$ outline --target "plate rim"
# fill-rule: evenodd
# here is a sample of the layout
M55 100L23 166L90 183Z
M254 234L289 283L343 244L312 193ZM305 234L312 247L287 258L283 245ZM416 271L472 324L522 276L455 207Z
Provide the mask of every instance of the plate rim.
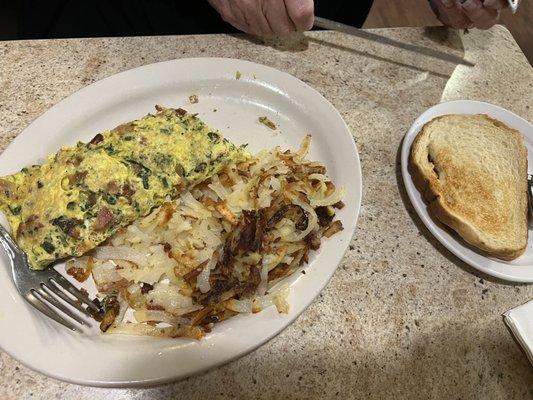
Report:
M351 199L354 203L354 213L347 218L349 225L349 234L346 241L339 245L338 260L325 277L319 284L319 290L312 294L301 309L284 317L285 319L276 330L231 356L212 364L207 364L188 373L170 373L165 376L156 378L145 378L137 380L97 380L72 377L67 374L55 373L32 365L31 361L1 345L2 350L25 366L44 375L66 382L87 386L110 387L144 387L167 383L193 376L231 362L248 354L260 347L286 329L311 305L329 282L337 269L342 262L355 233L360 213L363 193L363 177L359 152L352 131L338 110L320 92L298 78L288 73L269 66L242 59L219 57L195 57L193 58L182 58L147 64L112 74L79 89L63 98L58 102L46 110L21 131L9 144L3 151L0 158L12 152L17 145L29 133L26 133L48 113L62 108L73 97L85 96L106 83L119 77L122 79L133 73L141 73L157 65L192 62L227 62L247 65L251 67L258 67L288 79L303 88L312 92L314 96L321 99L322 104L328 107L331 116L338 120L342 125L349 139L354 164L357 170L352 173L359 179L352 181L356 192L356 198ZM226 72L222 67L220 78L224 77ZM10 268L9 261L6 267ZM159 338L150 338L157 341Z
M423 214L419 205L419 199L414 196L421 195L415 187L410 173L408 169L410 152L411 146L414 139L424 124L430 121L429 115L436 111L437 113L431 119L439 115L449 114L449 112L441 112L441 109L450 106L466 106L474 104L486 108L486 113L490 116L492 110L497 110L502 113L507 114L533 129L533 125L524 118L500 106L492 104L487 102L474 100L454 100L440 103L439 103L427 109L417 117L404 136L402 140L401 157L401 168L403 184L412 205L421 221L429 231L444 247L461 260L472 267L481 272L499 279L510 282L525 283L533 283L533 266L531 266L531 276L527 277L517 276L494 270L478 262L465 254L457 244L463 245L458 241L453 232L451 232L452 244L443 236L441 231L451 233L438 227L436 223L430 218ZM504 264L500 260L488 257L480 253L476 253L486 261L500 264ZM460 114L474 115L466 109L462 112L458 110L454 113ZM422 200L423 206L427 208L427 204Z

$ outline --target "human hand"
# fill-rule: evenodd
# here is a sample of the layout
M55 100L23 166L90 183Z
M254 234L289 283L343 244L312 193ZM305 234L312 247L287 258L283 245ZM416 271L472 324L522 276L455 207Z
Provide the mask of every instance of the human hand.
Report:
M209 2L219 13L224 20L243 32L262 37L285 36L297 31L306 31L312 28L314 20L314 0L209 0Z
M507 0L467 0L462 3L457 0L430 0L431 5L437 16L443 24L456 28L471 28L475 27L481 29L489 29L499 21L500 11L507 6Z

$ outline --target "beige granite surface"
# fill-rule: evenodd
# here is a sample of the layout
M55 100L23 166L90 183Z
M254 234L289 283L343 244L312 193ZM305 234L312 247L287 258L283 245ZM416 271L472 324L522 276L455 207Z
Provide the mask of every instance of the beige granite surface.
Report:
M497 26L488 32L473 31L466 35L442 29L413 29L377 30L379 34L461 55L476 63L475 67L458 66L337 33L319 32L283 42L258 43L239 36L211 36L0 42L0 151L36 117L73 92L97 80L123 70L158 61L184 57L213 56L235 57L262 63L287 72L312 85L337 107L355 135L362 162L364 189L360 219L350 249L328 286L310 307L284 332L248 356L202 375L169 385L145 389L98 389L62 383L29 370L5 354L0 354L0 399L171 399L251 398L478 399L533 399L533 370L503 325L500 313L533 298L533 286L509 284L476 272L445 250L422 225L405 196L399 172L398 153L402 137L419 113L441 101L456 99L479 99L497 104L533 121L533 70L506 29Z

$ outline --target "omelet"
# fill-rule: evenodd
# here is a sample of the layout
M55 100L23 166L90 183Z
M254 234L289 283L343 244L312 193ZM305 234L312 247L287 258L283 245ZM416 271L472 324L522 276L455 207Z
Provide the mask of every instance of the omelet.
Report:
M169 109L156 107L157 112L97 135L88 143L79 142L75 147L63 147L43 164L24 168L18 173L0 178L0 210L6 214L14 237L21 249L27 254L30 265L33 269L43 269L58 259L84 254L138 218L146 215L155 207L160 206L168 196L175 197L183 191L207 179L231 162L244 161L250 157L244 147L232 144L217 131L208 127L195 114L191 114L182 109Z

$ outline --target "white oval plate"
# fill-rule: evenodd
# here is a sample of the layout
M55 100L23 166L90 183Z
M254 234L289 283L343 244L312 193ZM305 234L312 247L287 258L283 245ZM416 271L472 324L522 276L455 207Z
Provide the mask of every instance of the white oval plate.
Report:
M358 153L350 131L335 108L315 90L292 76L268 67L241 60L217 58L197 58L176 60L149 65L127 71L94 83L63 100L36 120L16 138L0 157L0 176L16 172L24 166L42 161L47 154L55 152L61 145L73 145L79 140L88 141L96 133L154 111L154 104L183 108L196 113L211 126L220 130L236 144L248 143L252 151L279 146L296 150L305 134L312 133L313 140L309 158L324 163L335 183L346 187L345 207L337 213L345 228L342 232L325 241L319 252L312 256L305 275L298 273L291 277L290 310L289 315L279 315L273 307L254 315L242 315L221 323L202 341L110 335L101 335L96 328L84 334L75 334L48 320L30 308L20 296L12 283L9 262L4 252L0 252L0 346L9 354L31 368L58 379L80 384L100 386L138 386L167 382L188 376L237 358L257 348L289 325L313 300L327 283L342 259L353 234L361 202L362 180ZM276 123L279 129L276 133L258 122L258 117L265 115ZM191 105L187 97L192 94L198 95L199 103ZM242 77L237 81L235 71L240 71Z
M500 107L487 103L477 101L459 100L439 104L427 110L416 120L404 138L402 147L401 160L402 176L409 198L422 221L435 237L451 252L468 264L485 273L501 279L517 282L533 282L533 236L530 231L528 245L524 254L515 260L508 262L485 256L468 245L453 232L429 215L423 197L415 187L408 169L409 156L412 143L424 124L438 116L448 114L486 114L503 122L510 127L519 130L523 135L528 152L528 159L533 160L533 125L515 114ZM533 165L529 162L528 173L532 172Z

